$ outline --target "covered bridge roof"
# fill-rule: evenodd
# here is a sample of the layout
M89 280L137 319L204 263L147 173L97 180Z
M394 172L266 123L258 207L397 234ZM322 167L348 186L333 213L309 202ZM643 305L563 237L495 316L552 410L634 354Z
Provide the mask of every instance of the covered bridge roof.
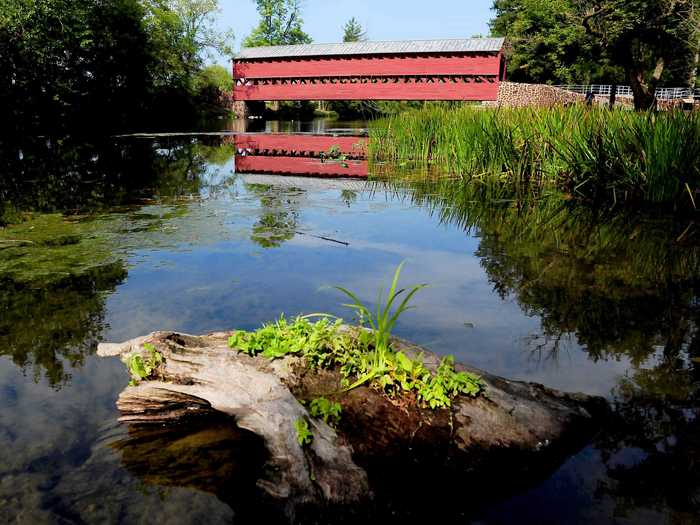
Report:
M408 41L362 42L326 44L309 44L244 48L233 59L238 60L252 60L257 59L355 55L396 54L442 53L467 52L496 53L502 50L505 38L471 38L469 39L455 39Z

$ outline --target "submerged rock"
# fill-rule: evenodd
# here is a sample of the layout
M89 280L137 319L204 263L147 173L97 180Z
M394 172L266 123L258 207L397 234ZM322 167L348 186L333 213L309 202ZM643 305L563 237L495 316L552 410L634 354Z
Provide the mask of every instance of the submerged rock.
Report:
M355 505L408 485L406 477L430 476L432 486L459 477L479 480L483 488L490 486L502 494L505 484L515 484L547 473L591 439L608 407L603 399L579 394L568 394L536 384L512 381L459 365L457 369L479 374L485 385L485 393L476 397L458 396L449 408L433 410L421 407L410 395L392 399L371 386L363 386L339 395L341 376L336 370L309 370L303 358L289 357L273 361L236 352L227 346L228 332L196 336L167 332L158 332L120 344L101 344L97 353L103 357L145 355L151 344L164 358L152 377L124 390L117 401L122 420L137 430L145 425L186 423L192 418L223 414L234 417L238 427L261 437L267 450L265 468L260 469L256 485L271 499L292 507L301 504ZM310 416L304 402L322 396L333 397L342 404L342 417L336 429ZM428 351L395 339L392 346L408 355L422 354L426 368L435 370L440 359ZM313 441L304 447L299 443L295 422L309 420Z

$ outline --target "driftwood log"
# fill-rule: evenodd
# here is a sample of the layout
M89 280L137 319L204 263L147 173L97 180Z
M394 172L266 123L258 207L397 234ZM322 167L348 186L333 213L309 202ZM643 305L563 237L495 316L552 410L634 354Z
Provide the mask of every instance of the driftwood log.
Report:
M495 490L502 494L505 484L519 479L535 477L558 466L569 455L585 444L599 427L607 408L605 400L580 394L567 394L536 384L511 381L460 365L456 368L480 374L486 386L486 394L477 398L456 398L451 409L433 410L420 408L414 403L388 399L384 394L366 385L336 397L343 407L341 422L336 430L319 420L311 419L302 401L324 395L329 397L340 390L340 375L331 371L310 371L301 358L291 357L275 361L239 354L227 346L228 333L194 336L170 332L158 332L120 344L100 344L98 355L120 357L144 352L143 343L152 343L165 358L155 379L125 388L117 402L122 421L134 427L184 423L196 417L223 414L234 417L238 427L261 437L267 450L266 464L256 484L269 498L289 503L355 505L376 497L379 485L400 486L405 477L428 474L433 480L478 480L482 486L489 480L498 485ZM435 368L440 360L430 352L395 339L394 347L412 356L422 351L427 368ZM310 420L314 441L307 447L299 446L294 422L306 416Z

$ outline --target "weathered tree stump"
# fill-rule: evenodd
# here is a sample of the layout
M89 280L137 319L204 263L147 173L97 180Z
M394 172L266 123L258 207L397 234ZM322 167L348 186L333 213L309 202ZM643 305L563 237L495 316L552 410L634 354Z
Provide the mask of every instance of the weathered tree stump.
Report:
M274 361L238 353L227 346L227 332L196 336L167 332L158 332L120 344L101 344L97 353L104 357L145 353L143 343L152 343L165 358L154 379L124 389L117 402L122 421L134 425L173 423L218 412L234 417L238 426L262 437L269 453L268 466L256 484L271 497L285 502L347 504L367 501L373 494L368 472L377 472L380 477L388 476L385 466L402 464L411 469L445 470L479 476L490 471L507 469L506 479L553 467L583 445L601 425L599 416L607 412L605 400L580 394L567 394L536 384L511 381L460 365L456 368L480 374L486 386L485 394L475 398L457 397L450 409L425 410L410 399L390 399L372 387L364 386L335 397L343 405L342 420L336 430L319 420L311 419L302 401L321 396L333 396L340 391L340 374L333 371L308 369L303 358L291 357ZM394 348L412 356L422 352L426 367L435 369L440 361L434 354L395 339ZM303 448L298 442L294 422L301 418L309 418L314 442Z

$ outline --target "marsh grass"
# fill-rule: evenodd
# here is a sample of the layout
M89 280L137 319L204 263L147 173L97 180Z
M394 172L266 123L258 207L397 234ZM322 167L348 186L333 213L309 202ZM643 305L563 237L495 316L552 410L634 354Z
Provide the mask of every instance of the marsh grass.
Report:
M370 131L369 153L372 160L442 172L462 182L507 189L511 197L522 198L552 189L562 192L566 197L593 205L610 206L633 203L660 206L692 211L696 209L700 184L700 113L686 113L679 111L648 113L581 107L538 109L481 109L473 107L447 107L436 104L375 122Z

